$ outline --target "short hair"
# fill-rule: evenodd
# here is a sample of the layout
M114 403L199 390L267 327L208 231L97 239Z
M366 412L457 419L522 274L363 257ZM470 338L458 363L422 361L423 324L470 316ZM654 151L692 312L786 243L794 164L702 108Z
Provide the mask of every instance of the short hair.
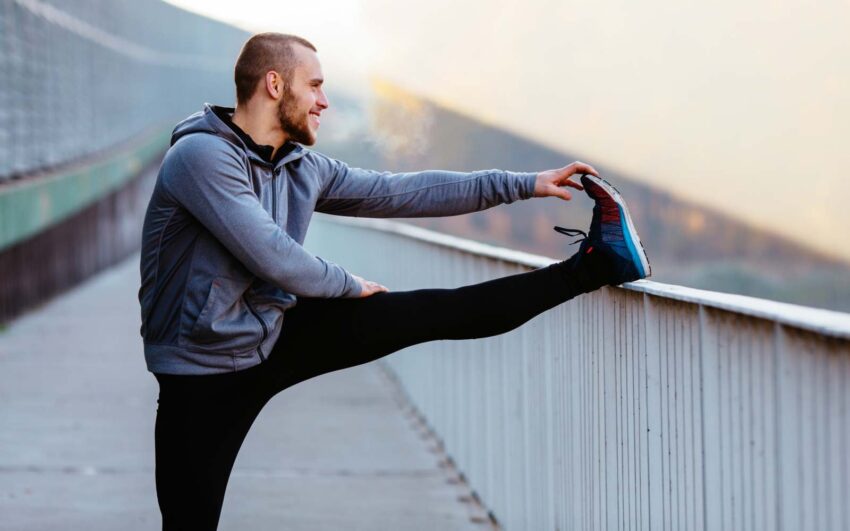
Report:
M260 80L271 70L277 71L283 78L288 90L297 63L292 45L298 44L306 47L316 52L315 46L305 39L294 35L269 32L254 35L245 42L239 55L234 70L234 78L236 86L237 102L244 105L253 95Z

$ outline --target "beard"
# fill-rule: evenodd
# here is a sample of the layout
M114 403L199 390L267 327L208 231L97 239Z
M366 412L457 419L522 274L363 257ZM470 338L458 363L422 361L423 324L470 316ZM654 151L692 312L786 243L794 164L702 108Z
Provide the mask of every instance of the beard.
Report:
M282 129L291 141L306 145L313 145L316 140L315 136L309 125L309 114L306 116L298 116L294 111L287 103L294 100L288 91L279 104L278 116L279 122Z

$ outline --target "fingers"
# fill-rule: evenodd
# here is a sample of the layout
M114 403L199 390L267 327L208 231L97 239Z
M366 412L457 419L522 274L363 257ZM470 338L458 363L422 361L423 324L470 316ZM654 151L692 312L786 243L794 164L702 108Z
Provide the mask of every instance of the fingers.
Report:
M579 190L584 190L584 189L583 185L578 182L574 181L570 178L568 178L560 184L568 186L575 188Z
M597 176L599 176L598 172L591 166L580 161L576 161L560 169L561 175L559 186L568 186L580 190L584 190L584 186L579 182L573 180L571 176L578 174L591 174ZM569 196L564 198L569 200Z
M561 169L567 177L575 174L579 174L588 173L598 177L599 173L591 166L580 161L576 161L570 164L569 164Z
M376 282L370 282L370 287L373 291L374 292L389 292L388 288Z
M376 284L374 287L369 289L364 296L370 296L379 293L383 292L387 292L389 291L386 287L379 285Z
M390 290L381 284L373 281L369 281L361 278L359 279L362 288L360 296L365 297L370 296L376 293L383 292L387 292Z

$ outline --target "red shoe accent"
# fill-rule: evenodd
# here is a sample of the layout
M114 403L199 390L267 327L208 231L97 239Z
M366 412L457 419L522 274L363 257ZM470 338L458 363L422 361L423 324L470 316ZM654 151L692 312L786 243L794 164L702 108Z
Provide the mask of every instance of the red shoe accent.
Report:
M587 248L586 254L590 254L592 252L593 248L591 245L589 248L588 246L588 250Z
M601 222L606 223L619 223L620 220L619 211L615 209L603 209L601 216Z

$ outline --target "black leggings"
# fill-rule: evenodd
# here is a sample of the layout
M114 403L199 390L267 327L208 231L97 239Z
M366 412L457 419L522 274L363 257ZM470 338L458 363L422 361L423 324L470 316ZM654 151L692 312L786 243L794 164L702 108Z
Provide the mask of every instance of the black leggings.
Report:
M469 339L497 335L514 329L540 313L578 295L581 291L561 273L562 263L532 271L455 289L426 289L404 292L389 292L358 299L299 299L297 305L286 312L281 336L265 363L234 373L200 376L156 375L160 387L155 432L157 493L165 530L190 529L216 529L228 480L239 449L253 422L265 404L282 390L318 375L372 361L411 345L439 339Z

